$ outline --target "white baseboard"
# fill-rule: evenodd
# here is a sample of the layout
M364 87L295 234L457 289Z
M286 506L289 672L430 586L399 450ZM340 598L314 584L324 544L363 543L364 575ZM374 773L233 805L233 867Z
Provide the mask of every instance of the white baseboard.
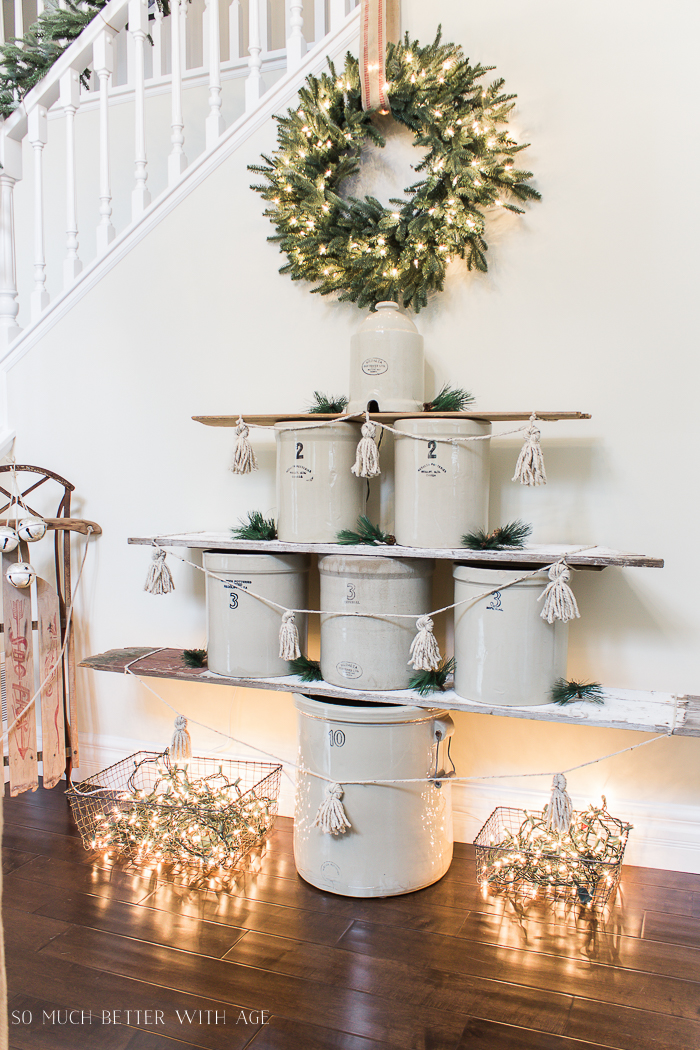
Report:
M620 800L612 808L614 814L632 823L634 828L630 835L625 856L625 863L677 871L700 873L700 806L687 806ZM548 800L548 792L529 790L503 785L474 784L452 784L455 841L472 842L486 819L497 806L510 806L540 810ZM162 750L162 743L136 742L128 738L82 735L80 752L81 763L75 774L75 780L84 779L139 750ZM281 815L294 816L294 792L290 781L283 775L279 811ZM575 808L585 808L593 800L571 795ZM220 756L230 758L251 758L250 754L222 751ZM213 758L217 752L206 752Z

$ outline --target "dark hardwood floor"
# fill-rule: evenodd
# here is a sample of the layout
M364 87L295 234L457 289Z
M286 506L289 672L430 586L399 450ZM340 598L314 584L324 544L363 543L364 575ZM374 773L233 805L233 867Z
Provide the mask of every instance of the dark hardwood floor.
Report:
M475 881L472 847L458 843L450 872L434 887L403 897L368 900L338 897L315 890L295 875L290 819L281 818L268 841L226 885L191 886L179 875L148 876L124 863L110 866L83 849L61 787L49 792L42 790L4 801L3 873L11 1048L19 1050L181 1050L499 1050L700 1050L700 876L641 868L624 868L621 897L608 914L598 918L583 909L532 905L520 908L496 896L485 899Z

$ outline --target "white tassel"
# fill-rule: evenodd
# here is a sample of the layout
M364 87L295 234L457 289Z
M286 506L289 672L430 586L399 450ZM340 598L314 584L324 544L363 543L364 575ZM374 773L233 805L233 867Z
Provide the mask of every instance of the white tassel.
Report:
M192 757L191 737L187 728L187 720L183 715L178 715L175 720L175 729L169 749L170 758L176 761L181 760L186 760Z
M301 655L298 630L295 621L295 612L287 610L283 613L279 636L279 659L290 661L299 658Z
M244 422L240 415L236 429L236 441L234 449L234 455L231 469L234 474L246 474L258 469L256 457L249 439L249 428Z
M540 616L551 625L556 619L564 623L580 616L575 596L568 583L571 578L571 571L563 559L550 566L548 573L550 582L539 596L538 601L545 599Z
M352 826L348 820L341 800L344 793L342 786L337 783L330 783L327 787L326 794L320 805L319 809L312 827L319 827L323 833L334 835L345 834Z
M545 807L546 813L546 826L548 830L564 835L569 829L573 814L573 806L572 801L566 789L567 780L563 774L558 773L553 776L552 792L549 805Z
M526 432L525 440L519 455L512 481L519 481L522 485L532 486L545 485L547 481L542 451L540 443L540 431L536 425L536 416L534 412L530 417L530 424Z
M169 593L175 589L172 575L166 561L167 552L161 548L155 548L153 555L153 559L149 567L146 581L143 589L148 593L159 595Z
M361 428L362 437L357 447L355 464L351 468L352 473L359 478L372 478L380 475L379 456L378 447L375 440L376 424L369 419L369 413L366 413L366 419Z
M428 615L417 618L416 627L418 632L411 643L409 664L417 671L426 671L437 670L441 662L441 656L438 644L433 633L433 621Z

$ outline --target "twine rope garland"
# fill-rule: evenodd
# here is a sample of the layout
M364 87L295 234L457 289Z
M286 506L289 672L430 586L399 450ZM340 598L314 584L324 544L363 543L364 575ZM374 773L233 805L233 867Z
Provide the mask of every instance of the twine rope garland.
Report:
M425 613L369 612L350 610L333 610L289 608L242 586L177 554L170 547L168 554L185 564L191 566L208 577L227 584L231 589L247 595L283 613L336 616L340 613L344 616L360 617L383 620L403 619L416 620L431 619L440 614L467 604L475 602L529 579L547 571L551 572L554 566L564 565L569 571L566 558L597 546L593 544L574 549L550 566L546 565L519 576L515 579L498 585L479 594ZM160 550L165 549L153 540L153 546ZM421 624L418 630L427 629L427 625ZM465 547L465 556L470 552Z
M568 774L615 757L672 736L672 726L668 731L643 741L616 751L561 770L554 771L463 776L445 774L412 778L388 779L343 780L343 785L358 786L405 784L448 780L457 783L476 781L545 777L552 778L560 774ZM290 760L282 758L255 745L200 722L190 717L188 722L267 757L292 769L332 785L338 783L334 778L311 770ZM166 647L160 647L138 657L125 665L124 674L132 676L167 707L177 715L182 714L132 669L135 664L165 650ZM679 697L675 697L676 707Z

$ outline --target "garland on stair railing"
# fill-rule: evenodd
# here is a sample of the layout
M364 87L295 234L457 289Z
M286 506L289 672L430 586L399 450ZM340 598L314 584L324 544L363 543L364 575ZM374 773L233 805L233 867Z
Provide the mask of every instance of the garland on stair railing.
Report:
M11 39L0 47L0 114L6 118L17 108L25 97L50 70L55 63L94 18L107 4L109 0L63 0L62 7L57 0L46 0L46 5L36 21L22 37ZM170 13L169 0L155 0L164 16ZM86 87L91 70L85 69L81 74L81 81Z
M60 7L57 0L47 0L46 6L37 20L21 38L13 38L0 47L0 113L6 117L10 115L34 86L40 81L83 30L106 5L109 0L87 0L79 4L71 0L65 0L65 6ZM87 70L80 76L84 83L88 74Z

